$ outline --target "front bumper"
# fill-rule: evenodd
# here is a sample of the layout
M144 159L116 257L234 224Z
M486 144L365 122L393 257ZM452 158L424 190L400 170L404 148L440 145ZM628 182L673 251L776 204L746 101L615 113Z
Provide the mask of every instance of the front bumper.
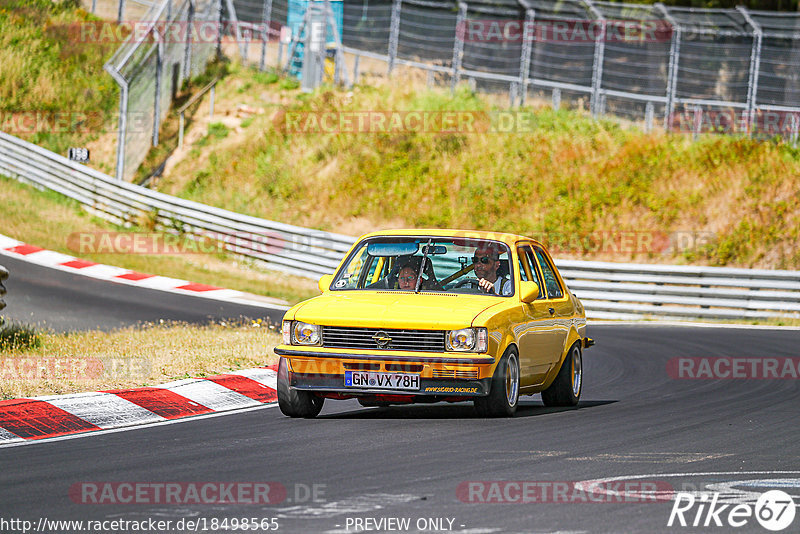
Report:
M375 389L344 386L344 375L323 375L289 372L289 386L294 389L336 393L355 396L368 395L432 396L452 397L473 396L488 396L491 379L487 378L476 380L462 380L442 379L420 378L420 390L413 390Z
M358 351L342 352L328 349L306 350L296 348L286 349L279 346L273 350L277 355L287 357L321 358L328 359L380 361L414 363L419 362L453 364L462 364L475 365L492 364L496 361L494 357L487 355L463 356L455 356L456 353L444 353L440 354L428 353L412 354L414 353L388 351L380 353L370 353Z
M339 394L343 396L387 395L441 397L488 396L495 358L488 354L474 354L386 351L370 351L296 347L283 345L275 348L275 352L286 360L288 386L294 389ZM401 372L419 374L420 386L418 390L407 390L345 386L344 376L346 371L355 369L379 372Z

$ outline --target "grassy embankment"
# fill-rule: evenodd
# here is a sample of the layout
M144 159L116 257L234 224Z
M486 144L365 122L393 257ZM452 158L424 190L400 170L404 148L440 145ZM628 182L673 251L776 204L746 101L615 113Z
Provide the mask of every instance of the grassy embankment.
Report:
M0 351L0 399L155 385L176 379L207 376L274 363L277 357L272 354L272 348L279 343L279 335L260 323L231 325L223 324L200 326L167 323L139 328L129 328L111 332L94 331L65 334L39 333L37 345L24 349Z
M69 147L87 147L91 149L92 166L106 172L113 171L116 121L119 99L118 86L102 67L120 44L112 42L91 42L80 38L79 25L99 20L81 8L77 0L54 2L50 0L0 0L0 113L2 130L65 156Z
M531 130L521 134L353 133L295 133L284 131L286 111L440 110L495 110L488 100L461 87L454 96L447 91L426 90L422 84L400 78L376 87L359 85L350 92L326 87L310 95L281 86L272 78L234 65L230 76L218 87L216 109L220 119L194 134L194 142L171 163L158 189L194 200L261 217L355 235L371 229L401 226L475 228L530 234L557 246L558 257L729 266L800 269L800 150L779 143L724 136L704 136L695 143L687 136L656 132L648 134L609 120L593 121L583 113L540 106L529 107ZM688 235L688 248L665 254L658 246L641 252L598 247L598 235L641 232L651 236ZM253 113L242 114L243 105Z

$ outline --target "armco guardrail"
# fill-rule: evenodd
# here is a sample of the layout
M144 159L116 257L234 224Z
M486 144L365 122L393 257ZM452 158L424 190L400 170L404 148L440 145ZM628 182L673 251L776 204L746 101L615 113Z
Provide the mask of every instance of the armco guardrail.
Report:
M159 229L216 240L228 251L266 262L272 268L303 276L316 277L332 272L353 242L353 238L265 220L220 209L153 191L146 188L119 181L100 172L4 133L0 132L0 173L45 189L49 189L76 200L100 216L122 224L138 221L144 217L154 221Z
M351 237L269 221L181 199L123 182L0 131L0 173L40 187L58 192L76 200L99 215L119 223L130 223L145 217L155 221L160 229L218 240L228 251L266 262L269 267L298 275L314 278L333 271L355 239ZM570 288L585 304L591 318L634 319L649 316L660 319L670 318L760 319L778 316L800 316L800 272L681 266L650 265L561 260L557 263Z

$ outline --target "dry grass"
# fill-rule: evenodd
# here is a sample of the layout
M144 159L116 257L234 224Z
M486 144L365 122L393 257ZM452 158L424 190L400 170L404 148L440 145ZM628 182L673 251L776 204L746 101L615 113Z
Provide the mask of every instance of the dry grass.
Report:
M280 336L265 324L257 322L250 324L197 326L169 323L105 332L93 331L65 334L40 333L40 346L28 350L0 352L0 398L5 399L43 395L138 387L158 384L177 379L215 375L234 370L267 365L278 361L271 349L280 342Z

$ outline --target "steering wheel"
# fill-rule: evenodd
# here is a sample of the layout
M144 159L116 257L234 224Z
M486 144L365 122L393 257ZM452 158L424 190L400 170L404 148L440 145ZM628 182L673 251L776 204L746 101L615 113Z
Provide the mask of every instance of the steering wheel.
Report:
M477 279L470 278L466 278L468 279L461 280L454 285L453 287L454 289L464 287L462 286L470 285L475 287L476 289L480 287Z

